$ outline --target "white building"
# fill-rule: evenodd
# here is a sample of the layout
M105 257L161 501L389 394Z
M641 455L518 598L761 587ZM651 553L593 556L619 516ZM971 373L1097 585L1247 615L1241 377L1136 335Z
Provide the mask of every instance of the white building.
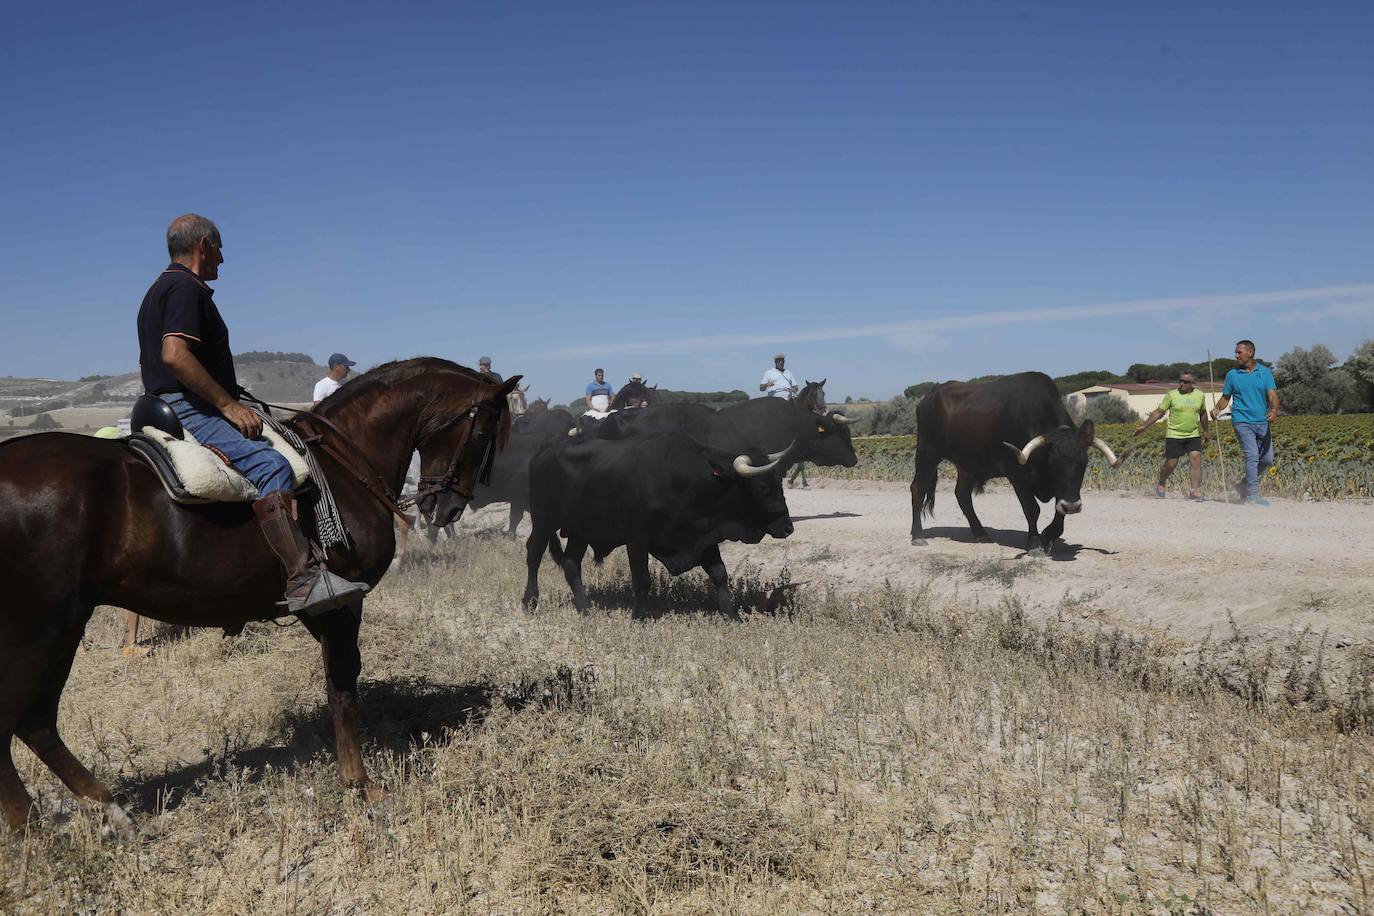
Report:
M1178 388L1176 382L1112 383L1092 386L1070 393L1066 397L1073 411L1079 412L1094 400L1104 397L1114 397L1124 402L1142 419L1158 407L1166 392ZM1221 396L1222 384L1200 381L1196 385L1197 390L1203 392L1208 410L1212 409Z

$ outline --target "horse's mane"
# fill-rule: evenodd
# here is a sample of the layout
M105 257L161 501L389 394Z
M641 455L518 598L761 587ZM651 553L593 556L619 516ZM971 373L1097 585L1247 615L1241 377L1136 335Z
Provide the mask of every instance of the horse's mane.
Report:
M476 383L489 385L497 383L493 377L451 361L436 357L417 357L383 363L363 373L322 400L313 410L328 418L346 410L356 402L383 396L389 389L418 375L435 374L451 374ZM451 423L454 418L439 410L427 409L419 435L422 442ZM503 410L497 441L503 446L509 434L511 416ZM440 403L427 406L440 407Z
M652 404L657 401L657 389L650 387L642 381L629 381L617 393L611 404L611 410L623 409L631 399L637 400L642 398Z

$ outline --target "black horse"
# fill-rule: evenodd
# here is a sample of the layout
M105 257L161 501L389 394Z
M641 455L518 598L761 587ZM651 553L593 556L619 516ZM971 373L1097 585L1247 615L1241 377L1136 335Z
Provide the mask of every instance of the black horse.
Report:
M68 749L57 732L57 707L81 637L96 605L116 605L173 624L229 628L278 616L284 575L246 504L177 505L167 497L155 473L120 442L53 432L21 438L0 446L0 576L6 587L0 606L0 807L10 825L23 826L33 805L10 756L16 734L76 795L100 803L115 831L129 833L130 821L107 788ZM466 508L479 468L492 459L509 429L507 397L521 377L501 383L445 360L422 358L384 365L365 374L292 421L299 430L320 438L317 456L351 538L348 548L329 552L328 567L345 578L375 585L386 571L394 550L392 494L399 491L413 449L422 454L421 508L436 525L451 522ZM371 801L386 795L366 774L356 732L356 683L360 668L358 638L362 601L301 621L322 645L341 779Z
M806 381L804 386L793 402L795 405L818 415L824 415L826 411L826 403L824 389L827 379L823 379L818 382ZM803 488L810 488L805 473L805 462L798 462L788 477L787 485L792 488L800 475ZM848 418L843 418L841 422L847 422Z

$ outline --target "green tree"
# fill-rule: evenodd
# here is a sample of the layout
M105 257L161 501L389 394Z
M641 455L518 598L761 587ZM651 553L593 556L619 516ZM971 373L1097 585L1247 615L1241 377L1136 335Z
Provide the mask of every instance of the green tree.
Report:
M1279 389L1280 404L1286 413L1299 414L1329 414L1349 412L1360 408L1355 375L1344 368L1335 368L1336 356L1325 345L1318 343L1307 349L1296 347L1281 356L1274 365L1274 376Z
M1077 414L1075 418L1080 422L1090 420L1096 423L1120 423L1137 422L1140 418L1124 399L1109 395L1103 395L1088 400L1087 404Z
M1374 339L1364 340L1347 361L1344 368L1351 376L1355 389L1355 394L1359 404L1359 409L1366 411L1374 410Z
M933 382L923 382L908 386L904 389L903 396L911 400L919 400L939 383Z
M53 430L62 428L62 424L48 413L42 413L36 417L30 428L33 430Z
M1088 387L1105 383L1124 381L1123 377L1107 370L1088 370L1058 377L1054 379L1061 393L1066 394Z

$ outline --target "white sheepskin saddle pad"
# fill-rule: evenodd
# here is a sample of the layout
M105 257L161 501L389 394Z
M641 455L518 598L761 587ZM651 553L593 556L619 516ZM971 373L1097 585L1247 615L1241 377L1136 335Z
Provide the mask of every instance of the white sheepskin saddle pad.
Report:
M174 500L185 503L226 502L252 502L260 497L259 491L246 477L224 462L216 452L200 444L189 431L184 431L184 439L180 440L155 427L147 426L140 431L143 436L158 443L169 458L180 483L180 489L161 475L164 485ZM262 435L291 465L294 489L299 489L309 478L309 469L304 459L270 427L264 426Z

